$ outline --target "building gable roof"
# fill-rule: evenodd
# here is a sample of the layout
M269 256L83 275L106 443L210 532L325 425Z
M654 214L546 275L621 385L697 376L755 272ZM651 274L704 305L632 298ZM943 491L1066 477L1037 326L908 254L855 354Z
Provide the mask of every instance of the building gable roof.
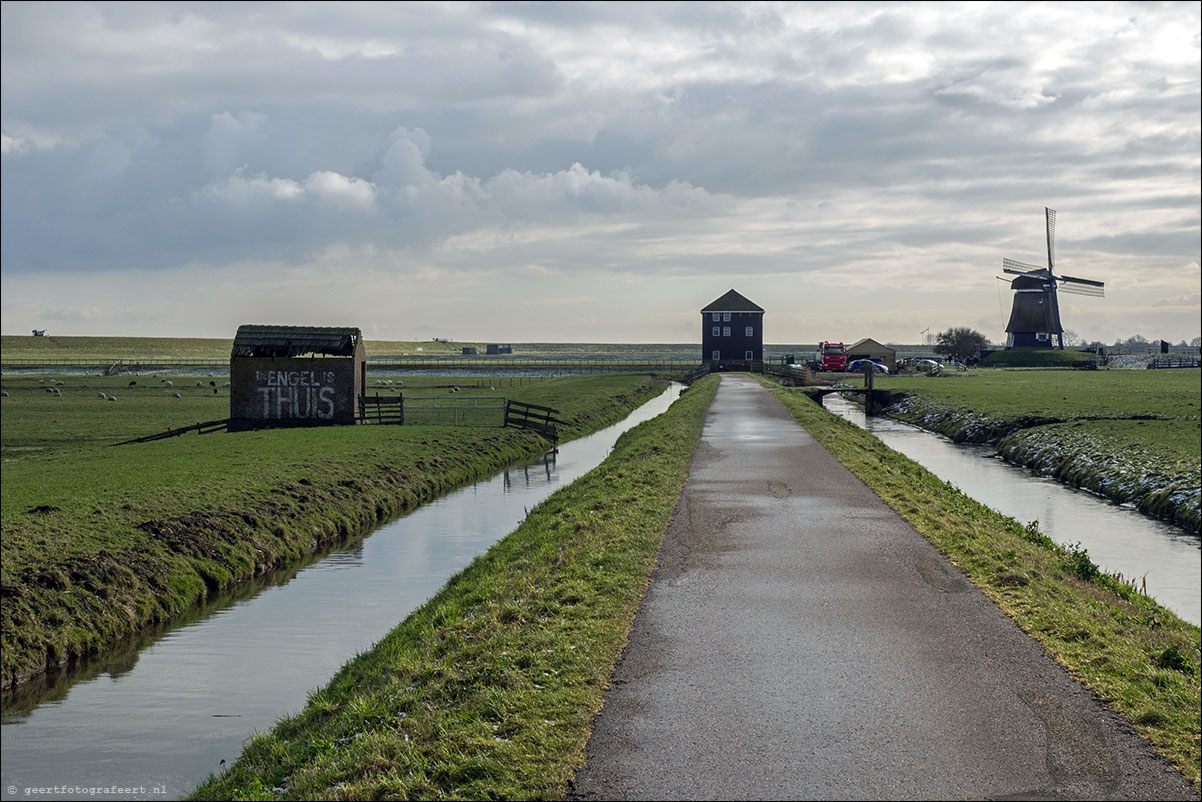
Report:
M714 312L764 312L765 310L737 292L732 289L702 309L701 313Z
M863 346L866 349L874 349L880 351L886 351L896 353L896 350L880 343L871 338L863 338L847 348L848 353Z
M255 325L240 325L233 342L232 357L291 357L313 354L340 356L353 356L362 339L361 329L350 327L318 327Z

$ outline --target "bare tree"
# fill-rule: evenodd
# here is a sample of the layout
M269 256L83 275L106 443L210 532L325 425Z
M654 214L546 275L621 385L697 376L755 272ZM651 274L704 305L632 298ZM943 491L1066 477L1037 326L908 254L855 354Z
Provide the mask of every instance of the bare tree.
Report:
M1080 345L1082 341L1076 332L1067 329L1062 331L1062 341L1065 346L1075 346Z
M934 349L937 353L944 354L953 359L962 360L977 357L987 343L987 338L981 333L966 327L955 327L939 333Z

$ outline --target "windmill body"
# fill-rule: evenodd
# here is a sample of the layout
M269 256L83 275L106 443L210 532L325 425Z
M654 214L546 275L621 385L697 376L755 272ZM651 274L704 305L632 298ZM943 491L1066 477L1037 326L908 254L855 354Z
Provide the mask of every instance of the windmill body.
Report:
M1058 291L1097 296L1102 296L1104 289L1104 282L1054 274L1054 259L1055 211L1046 207L1048 264L1044 267L1003 259L1003 272L1017 276L1011 282L1014 298L1011 316L1006 328L1007 336L1006 349L1064 349L1063 334L1058 298Z

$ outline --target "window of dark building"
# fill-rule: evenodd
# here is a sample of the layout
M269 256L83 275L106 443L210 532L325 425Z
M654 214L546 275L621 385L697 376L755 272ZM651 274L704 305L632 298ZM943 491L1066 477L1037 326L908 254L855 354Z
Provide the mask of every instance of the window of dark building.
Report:
M727 312L726 312L724 313L723 314L723 322L730 322L731 320L731 313Z
M731 328L729 327L723 327L723 336L727 337L731 336Z
M721 329L717 326L714 326L712 332L713 336L720 336Z
M712 321L715 322L719 322L720 320L720 313L714 312L716 313L712 313Z
M753 336L753 327L748 325L745 329L745 336L749 336L747 337Z

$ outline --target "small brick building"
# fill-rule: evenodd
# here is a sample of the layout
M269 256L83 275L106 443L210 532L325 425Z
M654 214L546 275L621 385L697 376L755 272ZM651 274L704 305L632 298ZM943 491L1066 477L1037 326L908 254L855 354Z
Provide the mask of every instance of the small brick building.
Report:
M245 325L239 327L233 345L230 364L231 385L229 430L233 431L277 427L352 424L356 423L360 398L366 394L366 357L361 333L358 328Z
M764 309L732 289L702 309L702 360L710 363L711 369L763 370L763 323Z

